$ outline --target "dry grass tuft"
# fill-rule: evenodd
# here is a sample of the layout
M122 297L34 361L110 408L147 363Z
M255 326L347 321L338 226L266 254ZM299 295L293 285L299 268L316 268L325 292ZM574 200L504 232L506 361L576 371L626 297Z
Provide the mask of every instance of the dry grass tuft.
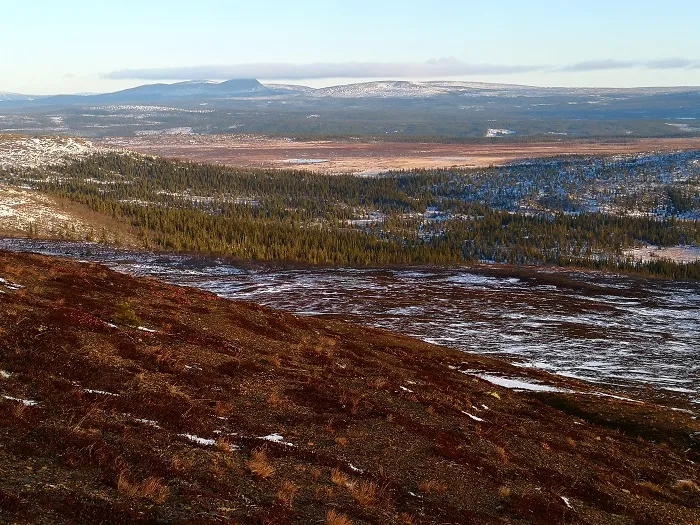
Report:
M348 391L341 394L339 398L339 402L345 407L348 407L352 415L356 415L361 407L365 396L361 392L353 391Z
M129 498L134 498L147 499L157 504L162 504L167 500L170 494L170 489L163 483L161 478L150 477L139 483L130 481L128 472L124 469L119 475L117 482L117 487L120 493Z
M178 386L173 384L168 384L167 389L168 393L172 396L183 400L184 401L189 401L191 397Z
M441 494L447 491L448 486L444 483L438 481L432 480L427 480L420 483L418 489L423 493L439 493Z
M281 396L280 396L278 392L274 391L268 396L267 403L271 406L278 406L283 404L284 400L285 399Z
M508 463L508 457L504 447L496 447L496 452L501 461L501 463L506 464Z
M498 494L501 499L506 499L510 497L511 495L511 490L510 488L505 486L501 486L498 491Z
M357 503L361 506L365 507L374 505L377 500L377 486L374 482L366 481L356 485L350 485L349 488L351 494Z
M673 488L679 491L695 493L700 493L700 487L697 483L692 480L687 479L677 481Z
M275 355L267 355L269 356L264 356L263 359L268 363L272 365L272 366L279 367L283 364L279 356Z
M215 447L220 451L226 453L230 453L235 450L235 446L228 441L227 439L223 438L219 438L216 440Z
M289 508L293 508L293 501L295 496L299 489L297 485L290 481L285 481L280 488L277 493L277 500L284 505Z
M215 406L214 411L217 416L222 416L222 417L230 415L234 409L234 405L229 402L217 401Z
M348 475L339 469L334 467L331 471L331 482L336 485L345 487L349 485L351 481Z
M369 381L368 385L372 388L376 390L378 390L382 389L388 384L388 380L384 378L376 378L376 379Z
M353 523L347 516L341 513L336 512L336 511L331 509L327 511L326 518L326 525L352 525Z
M171 468L174 472L179 473L187 472L193 468L194 464L194 460L178 455L177 455L172 458L171 463Z
M398 518L399 522L404 524L405 525L417 525L417 522L413 516L407 513L403 513L398 516Z
M664 488L659 485L649 481L643 481L645 482L638 483L638 487L642 489L649 494L659 496L665 496Z
M334 487L323 485L321 486L317 486L314 491L314 499L318 501L329 501L333 499L335 494Z
M255 449L252 453L250 458L246 463L246 465L251 474L261 479L268 479L274 474L275 470L274 466L271 465L264 449Z
M23 419L26 414L28 407L27 405L21 402L18 402L14 407L12 412L15 418L19 419Z

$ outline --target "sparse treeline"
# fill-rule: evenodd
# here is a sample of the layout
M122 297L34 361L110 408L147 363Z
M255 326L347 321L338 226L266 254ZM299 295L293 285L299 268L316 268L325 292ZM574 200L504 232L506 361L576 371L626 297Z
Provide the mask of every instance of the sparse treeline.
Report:
M138 230L145 246L178 251L217 253L245 259L302 261L317 264L354 265L417 264L458 264L482 259L519 264L550 264L653 273L676 278L700 278L700 264L678 264L663 260L643 264L626 259L622 250L640 243L661 245L700 244L700 227L697 220L679 220L671 213L664 216L629 216L595 212L566 213L568 202L576 202L588 182L599 184L587 169L571 180L562 180L563 175L574 168L576 160L515 168L464 171L444 170L422 170L373 178L314 175L304 171L251 170L182 163L122 155L98 155L42 173L41 189L85 204L97 212L125 219ZM692 209L697 205L694 190L676 185L658 191L657 209ZM623 180L629 167L592 159L604 179ZM550 188L553 204L543 207L544 188ZM540 209L519 212L526 200ZM560 191L564 185L572 188L567 194ZM517 169L528 174L519 178Z

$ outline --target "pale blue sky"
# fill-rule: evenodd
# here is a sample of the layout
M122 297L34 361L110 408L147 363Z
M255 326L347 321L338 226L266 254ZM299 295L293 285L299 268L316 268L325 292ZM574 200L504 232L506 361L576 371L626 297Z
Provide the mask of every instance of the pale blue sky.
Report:
M42 94L62 92L109 91L149 82L183 80L194 76L217 79L235 76L256 76L266 81L302 83L316 86L382 78L433 79L439 78L546 85L597 86L700 85L700 1L684 0L651 1L635 0L569 2L565 0L497 1L445 0L421 1L399 0L305 0L293 1L179 0L88 0L0 0L0 91Z

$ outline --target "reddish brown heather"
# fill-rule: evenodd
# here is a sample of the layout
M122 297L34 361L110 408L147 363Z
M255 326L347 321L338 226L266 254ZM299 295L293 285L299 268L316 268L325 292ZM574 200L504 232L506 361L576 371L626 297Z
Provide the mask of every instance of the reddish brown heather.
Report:
M114 273L100 266L44 257L0 252L0 277L25 287L19 291L0 287L0 485L0 523L83 524L410 524L700 524L699 422L689 412L671 411L638 391L645 404L575 393L513 392L458 372L455 368L524 375L579 392L591 390L591 385L516 368L503 362L429 345L403 336L325 319L300 318L254 305L223 300L205 293ZM127 303L149 332L125 325L110 326L120 304ZM399 388L410 381L412 393Z

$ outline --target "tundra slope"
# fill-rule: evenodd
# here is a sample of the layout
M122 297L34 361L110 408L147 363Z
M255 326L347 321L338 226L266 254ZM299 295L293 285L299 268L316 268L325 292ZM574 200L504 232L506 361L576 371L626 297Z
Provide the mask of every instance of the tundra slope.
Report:
M699 524L699 422L686 412L655 405L649 400L599 396L588 384L527 370L527 383L545 385L540 391L507 389L477 376L513 375L515 368L503 362L438 347L392 333L329 320L304 319L251 304L226 301L213 295L115 273L101 266L33 255L0 252L0 520L5 523L321 523L343 514L353 523L484 523Z

